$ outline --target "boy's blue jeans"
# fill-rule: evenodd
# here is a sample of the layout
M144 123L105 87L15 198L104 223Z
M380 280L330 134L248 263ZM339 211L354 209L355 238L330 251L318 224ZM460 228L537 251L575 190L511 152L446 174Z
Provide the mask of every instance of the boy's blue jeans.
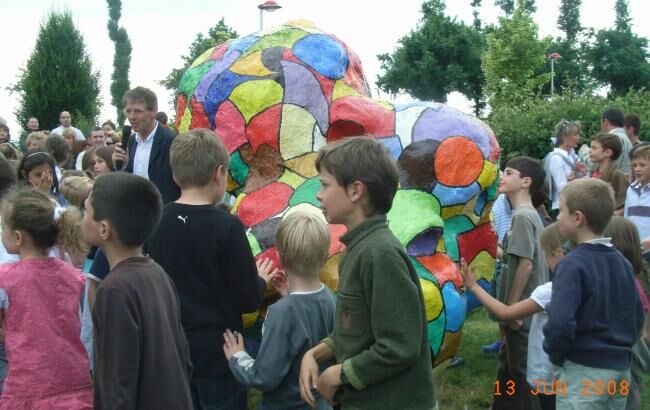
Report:
M193 404L195 410L247 410L247 392L246 387L240 384L229 371L223 375L206 377L193 377L191 381L191 389Z

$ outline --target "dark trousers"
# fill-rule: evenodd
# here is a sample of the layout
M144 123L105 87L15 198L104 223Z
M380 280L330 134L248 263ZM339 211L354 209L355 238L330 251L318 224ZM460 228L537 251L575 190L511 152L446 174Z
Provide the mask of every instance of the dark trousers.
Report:
M531 394L529 385L526 380L528 335L528 330L512 330L506 326L501 326L503 338L498 357L497 380L494 386L498 386L499 392L495 391L493 398L492 409L497 410L537 410L541 409L538 397Z
M240 384L234 377L231 372L222 375L207 377L193 377L191 381L191 389L193 405L195 410L247 410L247 392L246 387Z

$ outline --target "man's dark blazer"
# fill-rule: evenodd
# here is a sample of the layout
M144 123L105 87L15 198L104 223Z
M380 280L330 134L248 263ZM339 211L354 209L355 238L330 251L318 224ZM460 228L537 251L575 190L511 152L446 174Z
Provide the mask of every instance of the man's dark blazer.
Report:
M175 135L172 131L165 128L159 123L155 134L150 156L148 170L149 180L159 189L164 204L177 200L180 196L180 188L174 183L170 162L170 150L171 144ZM128 158L128 163L123 170L133 174L135 153L137 148L135 133L130 136L127 144Z

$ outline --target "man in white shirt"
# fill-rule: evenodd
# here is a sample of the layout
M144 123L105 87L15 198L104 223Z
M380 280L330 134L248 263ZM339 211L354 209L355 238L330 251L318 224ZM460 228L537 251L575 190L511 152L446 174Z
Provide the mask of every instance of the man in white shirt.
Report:
M101 147L106 146L106 137L101 127L96 126L91 129L90 135L88 139L88 143L90 144L90 148L97 148ZM77 170L83 170L82 164L84 156L89 151L87 150L80 153L77 157L75 166Z
M622 111L612 108L608 108L603 113L601 117L601 130L606 133L610 133L618 136L623 148L621 154L616 162L620 170L629 177L631 175L631 171L629 153L632 150L633 146L624 129L624 116Z
M75 139L79 141L84 141L85 139L83 134L80 130L76 128L71 125L71 117L70 113L66 111L62 111L59 118L60 122L60 126L50 131L51 132L62 136L64 129L69 128L73 130L75 134Z

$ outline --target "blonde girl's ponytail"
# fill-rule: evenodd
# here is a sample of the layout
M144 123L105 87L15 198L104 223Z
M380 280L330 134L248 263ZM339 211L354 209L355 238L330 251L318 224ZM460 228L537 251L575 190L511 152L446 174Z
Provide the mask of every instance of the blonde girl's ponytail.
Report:
M89 250L89 246L83 242L81 232L81 224L82 216L80 210L73 206L63 208L58 206L54 209L53 218L53 222L56 227L56 244L62 247L68 253L76 252L87 253Z

